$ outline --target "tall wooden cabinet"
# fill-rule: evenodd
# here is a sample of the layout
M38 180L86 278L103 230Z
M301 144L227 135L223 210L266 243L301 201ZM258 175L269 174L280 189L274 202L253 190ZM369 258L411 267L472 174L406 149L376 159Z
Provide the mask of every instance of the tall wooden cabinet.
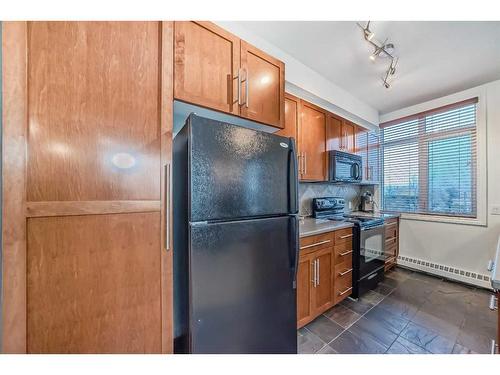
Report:
M2 26L4 111L3 188L3 351L9 353L155 353L172 352L172 302L170 214L172 115L173 24L169 22L3 22Z
M284 81L285 67L283 63L246 42L227 32L213 23L207 22L175 21L175 30L174 97L180 100L214 109L280 128L284 128Z

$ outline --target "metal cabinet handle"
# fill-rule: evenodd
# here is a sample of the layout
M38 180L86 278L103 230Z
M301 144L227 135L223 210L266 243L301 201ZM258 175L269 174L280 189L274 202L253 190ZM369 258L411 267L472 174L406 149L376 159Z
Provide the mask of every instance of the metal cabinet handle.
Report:
M352 233L347 235L341 236L340 235L340 239L344 239L348 238L353 237L353 234Z
M494 262L493 260L489 260L487 267L488 272L489 271L492 271L494 267Z
M317 278L317 285L320 285L320 259L318 259L316 260L317 264L317 274L316 272Z
M165 187L164 185L165 193L165 247L166 251L170 251L170 188L171 182L170 184L171 179L170 174L171 173L170 168L170 163L166 163L164 167L165 169Z
M389 227L397 224L397 222L393 222L386 224L386 227Z
M241 75L241 69L238 69L237 84L237 95L238 105L240 106L242 105L241 96L241 88L242 84Z
M325 244L331 242L331 240L326 240L318 242L308 245L307 245L300 247L300 251L301 250L309 248L320 245Z
M351 250L338 254L341 256L345 256L349 254L353 253L353 250Z
M312 266L312 270L313 276L311 281L312 281L314 289L315 287L316 289L316 260L314 260L311 265Z
M395 237L391 238L387 239L386 238L385 243L394 242L395 241Z
M339 276L343 276L351 272L352 272L353 269L352 268L345 271L341 272L339 272Z
M350 287L345 290L341 292L340 291L338 295L341 296L347 293L351 290L352 290L352 287Z
M248 110L249 107L249 74L248 69L245 69L246 75L246 92L245 105Z
M304 174L308 173L307 172L307 159L306 154L307 156L306 152L303 153L304 167Z
M297 152L297 157L298 171L299 175L302 174L301 167L301 156L300 151L298 154Z
M494 311L498 309L498 305L497 304L498 300L496 296L491 294L489 304L489 309Z
M491 341L491 354L495 354L497 353L497 349L499 346L493 338Z

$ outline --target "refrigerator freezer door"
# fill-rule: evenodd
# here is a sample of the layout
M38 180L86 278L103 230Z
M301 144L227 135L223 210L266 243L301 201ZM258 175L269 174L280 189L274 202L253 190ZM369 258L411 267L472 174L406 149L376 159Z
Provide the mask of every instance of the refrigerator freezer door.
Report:
M296 353L297 347L296 324L296 297L294 284L297 250L297 218L290 216L191 226L190 279L191 306L190 311L190 352L195 353Z
M190 170L189 178L190 182L191 222L221 220L276 215L297 214L297 175L295 145L292 139L199 117L191 114L188 120L190 127L189 141L190 147Z

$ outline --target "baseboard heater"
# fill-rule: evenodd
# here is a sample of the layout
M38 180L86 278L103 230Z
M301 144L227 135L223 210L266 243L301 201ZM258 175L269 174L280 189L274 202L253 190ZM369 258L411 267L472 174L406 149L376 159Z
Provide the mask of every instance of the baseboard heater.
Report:
M431 262L426 260L405 256L399 255L397 259L397 264L403 267L419 270L438 276L449 279L484 288L491 289L490 276L488 275L470 271L437 263Z

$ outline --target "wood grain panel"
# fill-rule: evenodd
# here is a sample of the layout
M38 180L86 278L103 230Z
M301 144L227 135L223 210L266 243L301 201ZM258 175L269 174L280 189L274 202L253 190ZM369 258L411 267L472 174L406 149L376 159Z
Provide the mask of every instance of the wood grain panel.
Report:
M336 150L341 150L342 138L342 125L343 119L330 113L329 112L327 122L327 126L326 147L327 151Z
M26 217L69 216L91 214L104 214L119 213L142 212L156 212L161 210L161 200L156 201L75 201L37 202L27 202L26 207Z
M160 213L137 213L135 214L33 218L28 220L27 306L28 310L27 335L29 353L155 353L161 351L160 273Z
M245 94L244 100L245 104L241 106L241 115L247 118L280 128L284 128L284 119L285 109L284 92L285 68L284 63L274 58L242 40L241 43L241 66L244 71L246 76L242 78L243 80L244 91L249 93L247 98Z
M161 329L162 339L162 353L173 353L173 246L172 233L173 229L172 200L172 187L171 168L166 166L170 166L172 162L173 118L173 60L174 26L173 21L162 22L161 55L161 110L160 115L161 137L161 195L162 199L161 204L161 287L162 325Z
M317 263L317 285L313 292L315 297L313 297L315 314L320 314L332 306L334 301L334 278L333 271L334 267L333 260L334 259L333 252L333 246L328 247L330 248L320 250L314 253Z
M312 274L312 263L313 255L309 254L305 255L301 254L299 258L297 276L297 327L299 328L311 321L313 317L312 312L311 298L312 282L313 277Z
M175 63L175 73L174 94L177 99L225 112L239 115L239 108L237 104L237 80L240 58L240 42L238 38L210 22L199 22L175 21Z
M300 176L300 180L321 181L326 180L327 174L326 132L326 112L322 109L307 102L301 100L301 118L299 128L299 151L302 155L302 172Z
M299 113L299 107L300 99L296 97L289 94L285 93L285 125L284 129L277 131L275 134L287 137L292 137L297 141L298 123L300 118Z
M26 61L27 30L25 22L2 22L2 47L3 53L2 86L3 103L2 124L3 128L2 167L3 210L2 215L2 284L3 288L2 309L2 352L7 353L26 353L26 227L24 211L25 195L26 115L27 108Z
M160 191L159 64L160 32L158 22L30 22L28 40L28 90L29 94L28 119L28 135L27 196L29 201L126 200L160 200Z
M345 152L354 153L355 151L355 135L356 125L350 121L344 120L342 124L342 148Z

